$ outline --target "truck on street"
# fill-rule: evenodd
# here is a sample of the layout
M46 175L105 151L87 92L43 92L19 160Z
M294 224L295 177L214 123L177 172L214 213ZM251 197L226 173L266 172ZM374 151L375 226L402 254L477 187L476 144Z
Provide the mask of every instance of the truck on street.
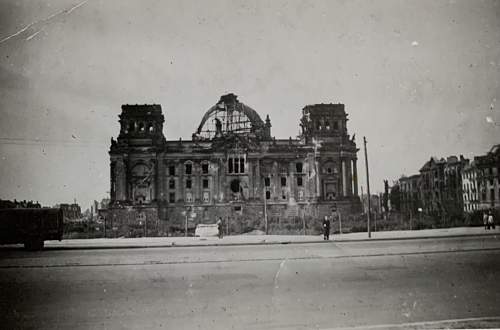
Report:
M23 244L26 249L31 251L42 250L44 245L44 240L62 240L63 234L63 213L62 209L56 208L17 208L13 209L0 209L0 244Z

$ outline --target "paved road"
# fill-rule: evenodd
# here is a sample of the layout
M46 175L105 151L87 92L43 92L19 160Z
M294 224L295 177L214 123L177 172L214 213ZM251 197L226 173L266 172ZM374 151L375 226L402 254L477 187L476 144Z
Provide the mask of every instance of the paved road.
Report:
M255 246L223 246L213 247L48 251L33 253L17 250L0 249L0 323L7 328L66 329L159 329L334 329L338 328L373 329L388 328L396 324L406 329L445 327L500 327L500 238L482 237L318 244Z

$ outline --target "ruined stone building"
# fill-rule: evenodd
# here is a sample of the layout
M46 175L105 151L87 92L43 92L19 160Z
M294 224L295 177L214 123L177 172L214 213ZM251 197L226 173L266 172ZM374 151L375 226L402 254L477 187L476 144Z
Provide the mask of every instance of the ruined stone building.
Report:
M462 186L462 170L466 165L468 161L461 155L460 157L452 156L439 159L432 157L420 170L420 177L421 181L420 185L421 193L420 197L422 202L423 210L426 214L446 216L457 216L461 214L463 209Z
M361 206L358 194L357 171L357 149L354 137L350 136L347 129L348 116L342 104L323 104L309 105L303 108L300 122L301 134L297 139L275 139L271 133L271 121L268 115L264 121L255 110L239 101L233 93L224 96L204 114L190 140L167 140L163 133L164 116L160 105L123 105L120 120L120 132L117 139L111 141L110 156L111 200L107 215L108 226L123 235L183 234L186 228L190 233L198 223L215 223L220 216L227 231L237 233L259 230L275 233L312 232L324 215L331 215L336 208L346 214L360 211Z
M399 179L400 195L400 204L401 212L410 217L417 216L419 211L422 207L421 194L421 186L420 188L421 181L421 177L418 173L417 175L404 176Z
M475 162L473 161L466 165L462 171L462 185L464 208L464 212L469 213L479 210L480 202L480 195L478 189L479 186L478 181L480 174Z
M482 210L498 207L500 206L500 143L492 147L486 154L474 157L474 165L470 172L475 173L474 178L477 196L477 207Z

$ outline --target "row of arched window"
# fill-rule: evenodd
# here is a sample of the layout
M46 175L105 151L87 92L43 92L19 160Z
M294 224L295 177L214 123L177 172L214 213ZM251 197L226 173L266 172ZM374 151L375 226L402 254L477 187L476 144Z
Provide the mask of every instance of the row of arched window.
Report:
M149 122L135 121L131 121L133 122L128 122L125 126L125 133L151 133L155 131L155 128L153 123Z
M321 119L315 121L316 130L339 130L339 128L342 128L342 121L339 121L331 120L327 118L321 118Z

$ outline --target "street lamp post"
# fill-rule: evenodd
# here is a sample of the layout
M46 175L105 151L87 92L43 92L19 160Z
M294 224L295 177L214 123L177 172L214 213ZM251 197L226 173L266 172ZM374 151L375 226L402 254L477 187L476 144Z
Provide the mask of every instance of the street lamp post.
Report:
M364 137L364 149L365 155L366 175L367 192L368 200L368 205L367 220L367 224L368 238L371 238L371 228L370 224L371 208L371 197L370 193L369 176L368 158L367 154L367 150L366 143L367 145L366 137Z
M342 233L342 219L340 211L338 211L339 221L339 230L341 236Z
M189 208L186 209L185 220L185 235L183 236L187 237L188 229L188 218Z
M302 206L300 209L301 210L301 214L303 229L303 233L305 237L306 234L306 226L304 214L304 210Z
M264 209L265 230L266 236L268 233L268 224L267 207L267 198L265 181L265 177L264 176L263 189Z

